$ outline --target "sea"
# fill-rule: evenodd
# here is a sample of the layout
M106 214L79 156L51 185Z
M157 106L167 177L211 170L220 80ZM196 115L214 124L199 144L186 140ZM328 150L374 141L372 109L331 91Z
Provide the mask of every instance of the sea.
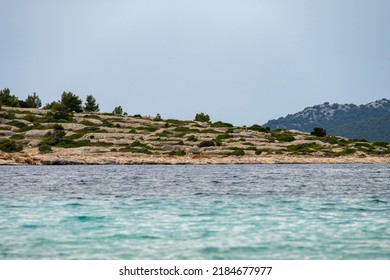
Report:
M197 165L55 166L0 166L0 259L91 260L126 259L141 260L145 259L196 260L253 259L286 260L325 259L329 260L390 259L390 165L276 165Z

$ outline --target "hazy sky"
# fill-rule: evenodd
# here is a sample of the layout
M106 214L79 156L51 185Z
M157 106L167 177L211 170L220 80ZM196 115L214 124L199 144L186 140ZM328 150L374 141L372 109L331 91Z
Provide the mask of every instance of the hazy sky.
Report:
M111 111L119 104L130 114L155 115L159 113L165 118L192 119L197 112L207 112L213 121L221 120L240 125L262 124L271 119L297 112L308 106L328 102L361 104L390 96L390 0L301 0L270 1L254 0L68 0L61 1L49 0L0 0L0 88L9 87L12 93L22 98L36 91L44 103L59 99L62 91L71 91L84 99L88 93L95 96L102 111Z

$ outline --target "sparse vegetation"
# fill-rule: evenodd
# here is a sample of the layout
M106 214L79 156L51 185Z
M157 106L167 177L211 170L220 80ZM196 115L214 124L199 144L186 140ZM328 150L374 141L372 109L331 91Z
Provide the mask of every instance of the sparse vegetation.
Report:
M200 148L205 147L209 147L216 146L216 143L212 140L204 140L206 141L201 141L203 142L199 143L198 147Z
M46 154L47 153L52 153L53 151L52 152L52 147L50 145L46 144L43 144L39 145L38 149L40 153Z
M270 132L270 128L268 127L264 127L257 124L255 124L247 128L250 130L262 132Z
M26 138L22 135L20 134L19 134L15 134L11 136L10 139L15 140L21 140Z
M232 151L228 153L228 155L235 156L243 156L245 155L245 151L243 149L239 148L231 148L233 149Z
M8 104L0 110L1 150L9 152L20 151L25 147L24 153L29 153L32 148L41 154L48 153L61 153L66 149L73 149L83 147L91 147L82 151L91 155L114 152L152 155L157 157L180 156L186 156L186 161L191 157L215 157L238 156L237 160L241 161L240 157L259 155L258 161L271 155L278 155L314 157L339 157L352 155L356 157L375 156L387 157L390 153L390 145L386 142L379 142L371 143L364 139L350 139L317 133L310 134L280 129L272 131L268 128L256 124L249 127L236 127L231 124L220 121L211 123L209 116L203 113L197 114L197 121L173 120L175 119L162 120L160 113L153 117L135 115L131 117L124 117L123 109L112 113L97 113L96 101L92 96L88 96L82 112L72 112L66 104L65 99L47 104L48 111L33 109L22 109L25 104L19 100L18 107L9 108ZM8 103L17 99L12 97L8 91L1 91ZM37 95L32 95L29 99L32 105L34 99L37 107ZM64 93L71 98L78 99L74 94Z
M211 127L232 127L234 126L230 123L222 122L223 121L218 121L213 123L212 122Z
M190 135L187 139L187 141L191 141L194 142L198 141L198 138L194 135Z
M14 140L8 139L0 139L0 150L4 152L10 153L15 152L19 152L23 150L23 145L20 143Z

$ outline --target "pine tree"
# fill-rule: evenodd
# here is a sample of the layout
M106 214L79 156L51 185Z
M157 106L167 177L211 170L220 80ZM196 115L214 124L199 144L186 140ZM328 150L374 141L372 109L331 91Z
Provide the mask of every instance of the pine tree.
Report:
M99 106L96 102L96 99L91 95L87 95L84 110L88 112L99 112Z

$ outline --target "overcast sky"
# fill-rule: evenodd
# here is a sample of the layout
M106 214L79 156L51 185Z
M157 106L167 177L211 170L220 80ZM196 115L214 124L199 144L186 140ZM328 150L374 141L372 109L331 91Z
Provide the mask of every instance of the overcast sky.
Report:
M12 93L24 99L27 95L37 91L44 104L59 99L62 91L72 91L84 100L88 93L96 97L102 111L111 111L119 104L130 114L155 115L159 113L165 118L192 119L197 112L207 112L213 121L221 120L240 125L262 124L271 119L299 111L306 107L326 102L365 104L378 99L390 97L390 0L309 0L305 1L291 0L106 0L62 0L0 0L0 88L9 87Z

